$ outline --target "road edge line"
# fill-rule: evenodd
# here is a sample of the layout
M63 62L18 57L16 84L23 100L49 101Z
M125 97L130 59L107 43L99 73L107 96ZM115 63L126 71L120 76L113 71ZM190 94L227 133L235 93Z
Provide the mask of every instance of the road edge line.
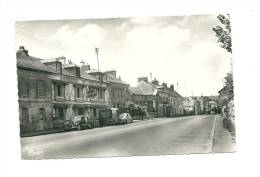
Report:
M211 149L209 153L212 153L213 151L214 136L215 134L216 123L217 115L216 116L215 114L214 119L211 132L210 135L209 141L210 143L209 142Z

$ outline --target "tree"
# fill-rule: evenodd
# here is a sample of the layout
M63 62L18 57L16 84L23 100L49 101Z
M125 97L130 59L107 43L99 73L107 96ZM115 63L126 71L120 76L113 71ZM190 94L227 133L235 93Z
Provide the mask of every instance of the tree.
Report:
M229 52L232 53L232 49L231 34L231 27L230 18L229 14L225 15L219 14L217 17L222 25L218 25L214 28L213 29L215 32L221 47L225 49Z
M233 99L234 95L233 86L233 75L232 73L228 73L224 79L225 79L226 93L228 97L227 96L229 102L230 99Z
M231 34L231 28L230 17L227 13L227 15L223 15L221 14L217 16L217 17L221 24L221 26L219 25L212 29L215 31L215 32L221 47L225 49L229 52L232 53L232 49ZM225 87L225 93L227 94L228 100L233 99L234 95L233 88L233 76L232 71L228 73L224 79L225 79L224 89Z

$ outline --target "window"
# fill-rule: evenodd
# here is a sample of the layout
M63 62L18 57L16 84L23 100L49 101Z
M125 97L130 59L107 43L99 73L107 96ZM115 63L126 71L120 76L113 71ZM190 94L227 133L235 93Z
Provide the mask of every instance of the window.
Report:
M29 122L29 112L28 108L22 108L22 115L21 124L28 124Z
M64 113L63 108L58 107L55 109L56 117L59 119L64 119Z
M29 82L27 80L23 79L21 79L20 82L19 86L20 84L20 95L23 96L29 96Z
M64 87L66 86L59 84L57 85L56 86L56 91L57 97L64 97L65 93L65 88Z
M39 114L40 120L45 120L46 119L46 115L45 108L40 108L39 110Z
M83 88L79 86L76 86L75 89L76 95L75 93L76 97L77 98L82 98L83 96Z
M57 88L58 92L57 90L57 94L60 98L61 94L61 85L57 85Z
M97 116L96 112L96 108L93 108L93 116L96 117Z
M78 115L84 115L84 109L82 108L78 108Z
M44 97L45 95L45 88L44 81L37 81L37 96L40 97Z

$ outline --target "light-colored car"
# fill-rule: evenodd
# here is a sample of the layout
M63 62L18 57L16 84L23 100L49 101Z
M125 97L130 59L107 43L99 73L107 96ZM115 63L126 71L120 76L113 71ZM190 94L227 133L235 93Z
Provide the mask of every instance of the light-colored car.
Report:
M133 121L133 119L129 113L121 113L119 116L119 124L121 124L132 123Z
M64 124L65 124L64 126L64 130L71 130L76 129L80 130L83 129L90 128L91 125L90 124L88 120L88 117L85 115L77 115L79 116L75 116L69 120L66 120Z

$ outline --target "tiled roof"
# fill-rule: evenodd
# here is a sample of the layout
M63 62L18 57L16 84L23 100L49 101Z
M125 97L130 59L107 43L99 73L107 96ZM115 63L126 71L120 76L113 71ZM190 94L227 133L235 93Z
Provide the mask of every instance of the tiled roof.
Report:
M138 87L130 87L130 91L132 94L141 95L154 95L157 89L156 88L156 87L151 84L144 81L140 81L137 86Z
M48 72L55 73L55 71L49 67L45 65L41 62L41 59L34 57L23 54L17 54L17 67L20 67L30 69L42 71Z

